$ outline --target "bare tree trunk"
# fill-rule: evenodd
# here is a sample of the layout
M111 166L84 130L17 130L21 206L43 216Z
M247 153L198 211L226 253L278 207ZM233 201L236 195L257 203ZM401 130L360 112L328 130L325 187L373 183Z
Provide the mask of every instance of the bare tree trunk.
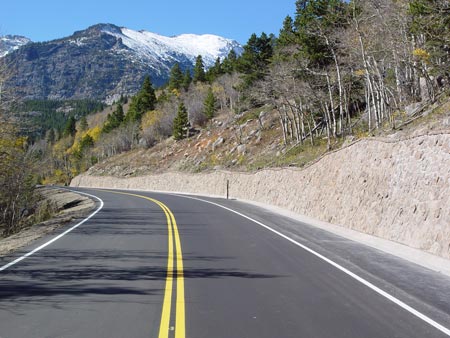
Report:
M328 46L333 58L335 65L337 77L338 84L339 100L339 128L338 130L339 134L342 134L343 117L344 113L344 109L343 104L344 104L343 93L343 87L341 77L341 72L339 64L336 53L334 49L330 44L329 40L325 35L325 39L327 46Z
M281 112L280 108L277 108L277 112L279 113L279 118L282 131L283 135L283 139L284 145L287 145L287 137L286 133L285 124L282 112Z
M331 135L330 116L329 111L325 104L322 102L321 104L325 121L325 125L327 136L327 149L328 151L331 150Z
M336 115L335 117L334 102L332 92L331 84L330 79L328 72L327 71L326 76L328 89L330 102L331 108L330 106L332 121L333 125L332 126L333 130L332 133L333 137L336 137L337 132Z

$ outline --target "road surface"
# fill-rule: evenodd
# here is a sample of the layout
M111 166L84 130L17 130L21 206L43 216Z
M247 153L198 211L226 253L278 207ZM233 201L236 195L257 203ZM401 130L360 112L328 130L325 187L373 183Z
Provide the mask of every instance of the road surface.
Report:
M429 338L450 336L450 278L384 253L277 214L233 200L203 198L144 192L124 192L87 189L77 189L99 197L104 204L94 216L80 225L76 222L0 261L0 338L51 337L131 338L135 337L210 338L275 338L290 337L319 338L394 338ZM43 245L41 249L22 260L23 255ZM44 244L59 234L59 238L49 244ZM5 265L17 259L21 260L10 266Z

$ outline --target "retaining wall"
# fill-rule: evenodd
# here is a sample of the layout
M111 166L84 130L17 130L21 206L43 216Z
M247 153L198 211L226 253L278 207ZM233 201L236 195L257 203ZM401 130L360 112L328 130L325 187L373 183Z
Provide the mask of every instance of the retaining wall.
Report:
M384 139L364 139L333 153L327 154L311 165L302 169L295 168L267 169L252 173L217 171L207 173L193 174L174 172L148 176L124 178L82 175L75 177L70 185L74 186L119 188L185 192L226 196L226 180L230 181L230 197L246 199L278 206L307 216L408 245L450 259L450 133L438 133L433 135L421 135L402 140Z

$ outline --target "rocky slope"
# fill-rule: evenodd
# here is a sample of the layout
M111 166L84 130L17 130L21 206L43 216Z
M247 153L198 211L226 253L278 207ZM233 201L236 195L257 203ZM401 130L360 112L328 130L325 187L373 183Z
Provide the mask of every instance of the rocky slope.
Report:
M75 32L72 36L52 41L40 43L28 43L2 58L13 74L5 84L15 92L16 96L25 99L60 99L89 98L113 100L122 94L134 94L140 88L144 75L150 75L155 86L163 84L168 78L171 67L178 62L182 69L193 68L197 55L202 55L206 67L211 66L217 57L225 57L233 49L240 54L242 47L235 41L212 35L194 35L188 34L172 37L167 37L144 31L135 31L110 24L99 24L82 31Z

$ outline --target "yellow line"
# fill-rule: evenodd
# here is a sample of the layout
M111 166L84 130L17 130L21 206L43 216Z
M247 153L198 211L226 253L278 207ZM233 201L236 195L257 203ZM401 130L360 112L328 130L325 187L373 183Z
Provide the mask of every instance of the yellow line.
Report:
M177 224L174 217L173 213L168 210L171 216L172 224L174 229L175 237L176 255L177 277L177 286L176 309L176 319L175 334L175 338L185 338L185 306L184 283L184 273L182 251L180 238Z
M174 216L170 209L163 203L155 199L146 196L129 193L120 192L105 190L101 190L106 192L132 196L142 198L150 201L158 205L164 212L166 216L168 229L168 250L167 273L161 319L158 338L169 338L171 309L173 289L174 265L174 243L175 241L176 283L176 293L175 332L175 338L185 338L185 304L184 281L184 273L183 260L180 237L177 224Z
M167 273L164 297L162 311L159 333L159 338L168 338L169 334L170 323L171 305L172 300L173 280L173 239L171 222L171 218L167 211L162 207L167 219L168 231L168 252L167 269ZM159 203L157 203L160 207Z

